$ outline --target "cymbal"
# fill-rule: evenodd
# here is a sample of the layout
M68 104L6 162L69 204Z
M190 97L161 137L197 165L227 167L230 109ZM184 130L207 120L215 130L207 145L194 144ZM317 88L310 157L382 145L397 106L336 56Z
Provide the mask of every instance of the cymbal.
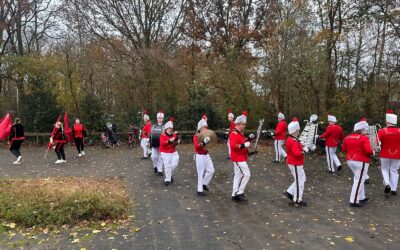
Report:
M199 142L201 142L203 141L205 137L210 137L210 142L204 147L208 149L216 145L217 143L217 136L215 132L211 130L207 129L208 130L204 130L200 133L199 134Z

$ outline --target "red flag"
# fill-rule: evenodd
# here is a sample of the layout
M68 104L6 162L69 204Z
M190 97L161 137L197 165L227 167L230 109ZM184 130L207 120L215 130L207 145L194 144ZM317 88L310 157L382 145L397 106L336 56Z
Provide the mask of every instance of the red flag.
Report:
M10 134L12 123L11 117L10 114L7 114L6 116L0 119L0 140L7 138Z
M69 128L68 118L68 114L66 112L64 115L64 134L66 135L66 139L70 142L74 141L73 140L72 130L73 129Z
M57 130L57 128L55 124L58 122L60 122L61 116L62 115L59 115L55 123L52 131L50 136L56 135L55 134ZM49 150L53 147L53 143L52 143L49 141L47 145L47 147Z

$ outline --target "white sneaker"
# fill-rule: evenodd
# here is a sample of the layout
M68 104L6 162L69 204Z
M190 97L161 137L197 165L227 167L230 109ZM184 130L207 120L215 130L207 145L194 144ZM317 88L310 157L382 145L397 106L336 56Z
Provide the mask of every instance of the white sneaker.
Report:
M55 164L59 164L63 162L63 160L58 160L55 162Z
M83 151L81 152L82 156L85 156L85 152Z
M60 160L63 162L61 163L66 163L68 161L64 160Z
M20 163L21 163L22 160L22 156L19 156L16 161Z
M78 157L82 157L82 153L80 153L79 152Z
M21 162L17 160L12 163L16 165L21 164Z

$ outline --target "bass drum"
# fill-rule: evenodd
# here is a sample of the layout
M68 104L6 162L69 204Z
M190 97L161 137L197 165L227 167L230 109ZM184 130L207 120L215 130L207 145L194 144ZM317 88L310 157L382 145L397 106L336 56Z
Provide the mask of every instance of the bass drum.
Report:
M153 125L151 129L150 138L150 147L153 148L158 148L160 145L160 136L163 131L163 125Z

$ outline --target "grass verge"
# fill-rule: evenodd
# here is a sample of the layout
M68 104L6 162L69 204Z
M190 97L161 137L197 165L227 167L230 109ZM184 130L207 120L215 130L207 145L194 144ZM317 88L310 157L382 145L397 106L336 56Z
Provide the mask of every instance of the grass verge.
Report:
M112 178L82 177L64 177L60 178L32 179L22 179L0 180L0 219L4 222L10 222L23 227L47 227L67 225L72 226L76 225L82 222L91 222L111 220L122 220L128 218L128 211L129 201L126 191L126 184L120 180Z

